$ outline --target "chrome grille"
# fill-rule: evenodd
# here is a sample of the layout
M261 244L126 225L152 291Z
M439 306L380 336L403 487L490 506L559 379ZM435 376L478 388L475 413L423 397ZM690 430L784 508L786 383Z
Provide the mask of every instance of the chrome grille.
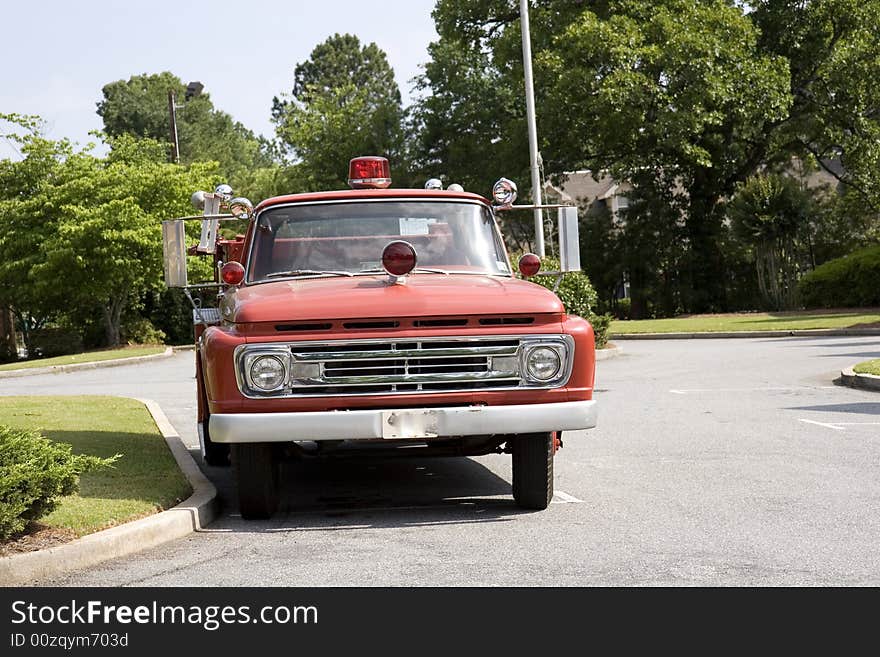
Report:
M514 368L499 369L493 367L493 357L516 357L519 347L519 340L506 338L492 340L472 339L332 344L333 343L291 345L294 368L291 380L291 388L294 393L305 388L313 395L317 386L332 394L396 392L416 392L424 390L467 389L494 387L511 387L519 384L519 377ZM304 371L309 376L297 376Z
M240 391L248 398L285 397L311 397L449 392L527 388L555 388L567 382L573 367L574 342L570 335L537 334L533 335L447 336L425 339L415 338L253 343L238 346L235 351L236 377ZM563 364L552 379L537 380L525 370L528 356L537 347L548 347L560 354ZM257 387L250 370L255 361L266 357L281 361L284 366L284 382L269 390Z

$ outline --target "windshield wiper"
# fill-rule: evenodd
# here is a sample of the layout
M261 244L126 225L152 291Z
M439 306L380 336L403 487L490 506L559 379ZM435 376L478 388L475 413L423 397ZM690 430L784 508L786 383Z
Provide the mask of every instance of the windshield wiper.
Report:
M452 272L446 270L430 268L415 268L409 273L430 273L450 275ZM356 274L368 274L383 273L386 271L381 268L376 268L374 269L361 270Z
M322 270L311 270L300 269L296 270L292 270L279 272L274 272L266 275L265 278L290 277L310 275L343 276L347 276L350 277L355 275L353 273L346 271Z

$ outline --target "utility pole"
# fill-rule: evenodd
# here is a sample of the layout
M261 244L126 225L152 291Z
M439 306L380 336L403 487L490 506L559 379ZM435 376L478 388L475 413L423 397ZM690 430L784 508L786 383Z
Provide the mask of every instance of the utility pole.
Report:
M169 110L170 123L171 157L171 162L177 164L179 163L179 146L177 130L176 117L175 95L173 90L169 90L168 94Z
M535 205L542 205L542 200L538 146L536 125L534 91L530 37L529 14L528 0L520 0L522 42L523 60L525 79L526 103L531 176L533 201ZM542 257L546 255L545 251L543 227L543 211L537 207L534 211L535 241L536 255Z

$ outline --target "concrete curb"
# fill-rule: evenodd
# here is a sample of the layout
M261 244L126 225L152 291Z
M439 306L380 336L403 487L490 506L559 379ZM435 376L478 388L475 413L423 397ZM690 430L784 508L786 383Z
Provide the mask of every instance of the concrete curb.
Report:
M157 354L92 362L78 363L45 367L23 369L4 371L0 372L0 379L7 378L12 378L44 374L49 374L80 370L104 368L132 364L144 361L170 357L174 353L172 347L167 347L164 352Z
M618 356L623 351L621 347L608 341L605 348L595 350L595 357L596 361L611 359Z
M106 560L124 556L150 548L199 530L214 520L218 514L217 492L215 487L203 474L158 404L152 400L138 399L150 412L183 473L191 484L193 493L187 500L170 509L157 514L85 536L68 543L42 550L12 555L0 558L0 586L19 586L91 566Z
M852 367L841 370L840 382L849 387L880 392L880 376L868 374L855 373Z
M648 340L671 339L700 339L789 337L796 336L880 336L880 329L863 329L852 328L848 329L818 329L726 332L671 333L652 333L612 334L610 338L616 340Z

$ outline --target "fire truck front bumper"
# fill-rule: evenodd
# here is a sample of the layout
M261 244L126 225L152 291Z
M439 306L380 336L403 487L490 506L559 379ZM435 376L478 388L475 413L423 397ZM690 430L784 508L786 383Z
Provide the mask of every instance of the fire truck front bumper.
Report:
M597 409L595 400L538 404L427 408L381 409L315 412L211 414L209 428L211 440L216 443L247 443L346 440L412 440L459 436L518 434L589 429L597 425Z

